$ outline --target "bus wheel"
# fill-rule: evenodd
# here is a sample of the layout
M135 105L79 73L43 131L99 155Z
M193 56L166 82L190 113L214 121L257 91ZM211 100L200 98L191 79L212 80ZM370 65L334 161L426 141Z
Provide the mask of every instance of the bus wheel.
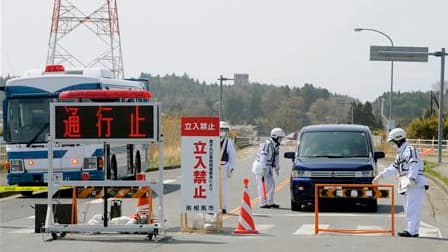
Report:
M117 157L113 156L111 162L111 168L110 170L112 174L111 175L112 180L116 180L118 179L117 168L117 163L116 158Z
M135 167L134 165L136 172L136 174L138 174L142 172L142 168L141 170L142 166L141 161L140 152L137 152L135 160Z

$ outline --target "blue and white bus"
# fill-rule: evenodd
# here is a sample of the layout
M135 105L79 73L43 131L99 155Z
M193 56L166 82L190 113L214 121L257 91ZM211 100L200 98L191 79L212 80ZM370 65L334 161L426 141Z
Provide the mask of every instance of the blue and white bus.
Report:
M57 100L60 93L64 91L77 90L144 90L145 86L143 82L113 79L111 72L103 69L91 69L71 71L67 70L61 65L48 65L43 73L31 73L25 76L8 80L5 86L5 98L3 105L4 140L6 145L8 171L7 180L9 185L41 185L47 183L48 151L46 138L49 133L49 103ZM103 169L104 159L103 161L104 146L100 144L57 144L54 150L54 160L55 174L65 180L81 180L82 173L88 172L90 180L104 180L105 173L111 179L122 179L135 177L137 173L141 172L146 159L146 153L142 145L123 144L123 145L110 145L110 158L108 165L110 169L107 173Z

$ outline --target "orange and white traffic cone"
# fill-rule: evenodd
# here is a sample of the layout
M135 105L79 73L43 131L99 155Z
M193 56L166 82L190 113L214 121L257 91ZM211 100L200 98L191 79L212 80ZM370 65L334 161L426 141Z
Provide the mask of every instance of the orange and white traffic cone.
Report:
M240 210L240 214L238 223L236 229L232 232L235 234L256 234L260 233L255 229L255 223L252 216L251 200L248 191L248 186L249 182L248 178L244 178L243 182L244 184L243 196L242 203Z
M145 196L137 199L136 206L136 212L138 215L139 216L148 216L149 210L149 203L148 199L145 194Z
M152 202L150 204L150 198L152 198L152 195L148 195L145 193L142 197L138 198L137 197L136 206L136 210L135 214L130 217L133 218L137 220L141 220L144 216L148 218L148 223L150 222L152 218L150 208L150 206ZM137 179L138 181L142 181L146 180L146 177L144 173L140 173L142 174L137 174ZM146 187L142 187L142 189L146 189Z

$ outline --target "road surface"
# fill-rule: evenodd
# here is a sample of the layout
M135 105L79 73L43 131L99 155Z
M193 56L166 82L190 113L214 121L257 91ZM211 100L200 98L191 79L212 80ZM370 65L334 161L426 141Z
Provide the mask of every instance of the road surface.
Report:
M419 238L405 238L374 234L368 235L357 235L326 233L313 235L314 212L294 212L290 210L289 180L291 161L281 158L281 175L276 179L277 185L276 200L281 209L261 209L257 204L253 205L254 218L259 235L237 236L232 234L238 220L238 208L240 207L244 176L250 178L249 191L253 201L257 202L254 178L250 171L252 161L255 155L256 147L249 147L239 152L238 166L229 184L229 196L230 214L224 216L224 232L215 234L191 233L183 233L179 232L180 220L180 169L165 171L165 215L167 219L168 229L162 240L156 242L147 240L144 235L126 234L68 234L65 238L52 241L48 234L34 234L34 203L46 203L46 193L40 194L29 197L16 196L0 199L0 251L47 251L106 251L226 251L338 251L342 252L351 251L448 251L448 223L439 222L429 198L425 199ZM379 203L379 210L375 213L364 212L354 209L350 211L326 211L321 214L320 224L324 227L358 229L387 229L390 224L390 199L381 199ZM80 200L78 208L80 221L87 221L94 213L101 213L102 205L101 200ZM396 208L396 231L402 230L405 225L403 210L399 196ZM123 215L130 214L135 210L135 200L129 199L123 203ZM60 202L70 202L69 195L62 195ZM282 147L282 153L293 147ZM386 162L382 161L380 167L385 168ZM157 174L149 174L149 177L157 178ZM154 208L158 209L156 199ZM440 213L448 214L445 210Z

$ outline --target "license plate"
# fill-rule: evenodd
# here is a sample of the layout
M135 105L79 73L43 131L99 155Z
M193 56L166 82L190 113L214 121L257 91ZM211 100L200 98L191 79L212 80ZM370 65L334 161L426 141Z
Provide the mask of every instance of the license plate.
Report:
M334 190L338 189L342 189L342 187L338 186L324 186L324 189L327 190L333 189Z
M58 182L63 180L63 173L53 173L54 177L54 181L56 182L56 181ZM48 173L44 173L44 182L47 183L48 183Z

